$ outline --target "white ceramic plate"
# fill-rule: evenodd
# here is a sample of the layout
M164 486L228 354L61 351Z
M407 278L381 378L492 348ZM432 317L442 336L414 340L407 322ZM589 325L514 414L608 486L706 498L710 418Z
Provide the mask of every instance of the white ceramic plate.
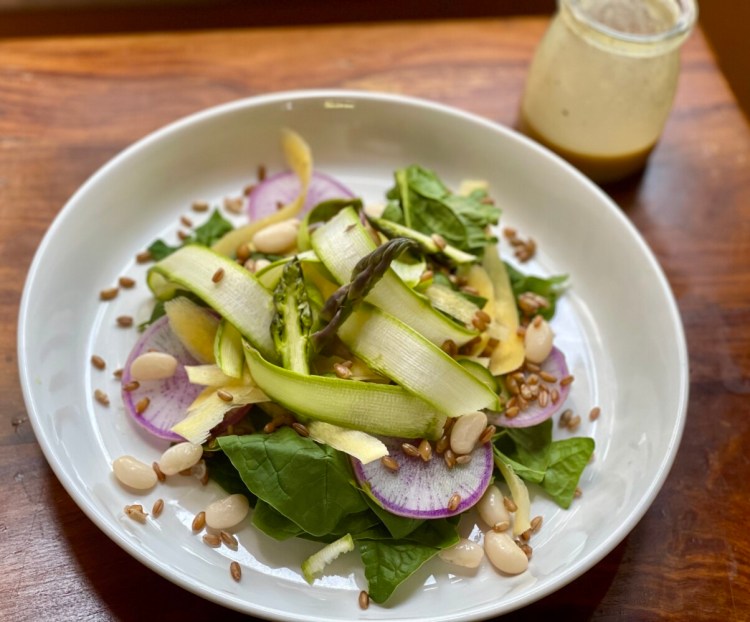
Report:
M40 246L28 276L19 317L19 363L26 403L39 442L57 476L83 511L120 546L155 571L199 595L252 615L282 620L404 619L437 621L482 619L513 610L551 593L591 568L621 541L650 506L672 465L683 427L688 388L686 348L680 318L665 277L645 243L615 205L591 183L548 152L507 129L460 111L419 100L360 92L291 92L244 100L202 112L162 129L126 150L96 173L64 207ZM584 416L581 431L597 440L596 459L582 476L583 497L563 512L541 495L533 495L533 513L544 515L544 529L533 538L534 555L528 572L517 577L502 577L486 563L477 571L459 571L436 558L400 587L388 604L360 611L356 595L366 586L356 553L340 558L312 588L303 581L298 564L318 546L304 541L276 543L248 526L238 533L242 545L237 552L206 547L189 529L193 516L219 493L213 485L203 488L182 477L137 498L117 485L110 473L111 459L127 453L151 463L166 446L138 430L125 415L112 371L124 362L137 333L114 327L118 314L144 316L150 300L143 279L145 268L134 263L134 255L159 235L175 241L179 215L189 214L192 200L236 196L263 162L271 172L282 167L278 131L283 125L297 129L311 144L317 169L335 175L368 200L380 199L391 183L393 169L416 162L437 171L451 186L468 177L488 180L493 194L504 211L503 222L535 238L541 248L532 271L570 274L572 285L553 324L576 379L569 406ZM148 509L158 496L167 502L162 517L143 526L123 516L123 506L139 500ZM98 302L98 291L114 284L120 274L133 275L140 283L108 303ZM227 572L231 557L244 565L243 581L236 584ZM93 401L94 388L105 390L113 400L108 409ZM106 358L107 372L96 371L88 362L94 352ZM591 424L585 416L594 404L602 407L601 419ZM478 537L470 524L464 531Z

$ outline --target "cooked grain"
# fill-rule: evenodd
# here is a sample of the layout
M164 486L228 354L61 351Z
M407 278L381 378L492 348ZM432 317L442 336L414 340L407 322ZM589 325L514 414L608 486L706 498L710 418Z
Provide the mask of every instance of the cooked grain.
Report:
M105 301L112 300L117 296L119 289L116 287L112 287L100 291L99 296L100 300Z
M387 469L393 472L397 472L400 468L398 463L391 455L386 455L381 458L381 464Z
M163 482L166 480L166 476L161 470L159 466L158 462L154 461L152 464L153 469L156 474L158 481Z
M454 493L450 498L447 505L447 509L452 512L456 510L459 506L461 501L461 497L458 493Z
M200 511L194 518L192 522L191 529L195 532L201 531L205 526L205 511Z
M370 600L368 592L363 590L359 593L358 602L360 609L365 610L369 607Z
M110 403L108 395L103 391L97 388L94 392L94 396L97 402L98 402L104 406L109 406Z

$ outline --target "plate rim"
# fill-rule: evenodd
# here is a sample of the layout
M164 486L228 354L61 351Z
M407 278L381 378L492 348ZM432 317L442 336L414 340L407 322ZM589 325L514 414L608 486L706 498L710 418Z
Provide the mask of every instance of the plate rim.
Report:
M35 252L26 276L17 319L17 352L19 375L24 401L35 436L47 462L66 491L89 519L124 551L167 580L194 594L220 605L274 620L290 620L286 614L184 578L144 552L129 540L93 506L74 484L55 454L38 418L33 395L33 381L26 356L27 328L29 304L46 250L77 202L103 177L122 162L149 145L193 124L242 109L294 101L334 98L387 103L427 109L483 126L537 152L541 157L553 161L603 202L638 246L667 301L677 358L681 361L678 387L677 416L667 443L668 450L659 463L658 470L638 502L616 529L609 534L595 552L562 570L558 577L541 587L531 586L524 594L512 599L504 613L519 609L555 592L590 570L621 543L648 511L665 482L674 463L685 428L689 393L689 363L686 337L677 302L664 270L642 235L617 204L600 188L571 165L549 150L509 127L476 114L453 106L413 96L352 89L302 89L268 93L234 100L191 113L156 129L122 149L90 175L65 203L50 224ZM460 620L480 620L499 613L497 605L487 605L468 615L461 615ZM318 616L295 615L294 619L309 622L320 620ZM457 613L443 616L430 616L429 620L455 620ZM397 609L389 609L395 615L386 619L400 620Z

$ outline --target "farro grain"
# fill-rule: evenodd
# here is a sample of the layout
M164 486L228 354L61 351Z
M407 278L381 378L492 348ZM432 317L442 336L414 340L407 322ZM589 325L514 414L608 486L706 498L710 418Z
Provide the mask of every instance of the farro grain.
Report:
M205 526L205 511L200 511L194 518L191 525L192 530L195 532L201 531Z
M112 287L100 291L99 296L100 300L104 301L108 301L114 299L117 295L120 290L116 287Z

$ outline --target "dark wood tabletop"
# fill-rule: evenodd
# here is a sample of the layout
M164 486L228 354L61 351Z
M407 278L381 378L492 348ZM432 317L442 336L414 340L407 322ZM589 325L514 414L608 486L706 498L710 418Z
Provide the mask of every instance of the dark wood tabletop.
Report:
M173 120L206 107L244 97L287 89L339 87L401 93L443 102L513 126L530 59L547 23L542 17L398 23L14 40L0 42L0 400L0 619L9 621L70 620L231 620L248 619L188 593L145 568L107 538L72 501L46 463L28 421L17 372L16 331L19 302L26 273L41 237L67 199L91 173L130 143ZM556 593L503 619L532 621L552 614L578 620L750 620L750 397L750 131L700 31L684 46L681 82L671 118L643 176L606 189L641 232L663 265L683 315L690 355L690 400L684 437L671 473L650 510L625 540L588 573Z

